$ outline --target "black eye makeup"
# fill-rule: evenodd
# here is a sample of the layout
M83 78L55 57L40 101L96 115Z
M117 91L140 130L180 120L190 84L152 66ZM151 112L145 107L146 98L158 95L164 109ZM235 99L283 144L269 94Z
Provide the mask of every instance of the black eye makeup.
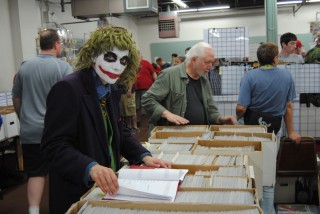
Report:
M105 61L110 63L112 62L116 62L118 58L118 57L115 53L111 52L108 52L104 54L104 59ZM125 66L128 64L129 58L128 56L124 56L120 59L120 63Z
M115 53L111 52L108 52L104 54L104 60L108 62L115 62L117 59L117 55Z
M128 56L124 56L120 59L120 63L125 66L128 64L129 58Z

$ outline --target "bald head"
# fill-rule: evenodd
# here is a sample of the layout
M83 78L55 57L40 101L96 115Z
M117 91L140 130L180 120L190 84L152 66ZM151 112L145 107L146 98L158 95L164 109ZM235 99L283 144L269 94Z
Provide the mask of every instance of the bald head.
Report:
M56 43L60 41L60 38L56 30L50 29L48 29L41 32L40 33L40 46L41 50L49 50L53 49Z

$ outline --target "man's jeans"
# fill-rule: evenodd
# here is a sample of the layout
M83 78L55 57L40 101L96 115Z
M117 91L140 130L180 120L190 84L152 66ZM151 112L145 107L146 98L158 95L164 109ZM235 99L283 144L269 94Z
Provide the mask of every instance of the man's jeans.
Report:
M261 207L263 210L264 214L274 214L276 213L274 207L274 187L272 186L263 186L263 194L262 199L260 205L261 203Z
M263 186L263 192L262 199L260 203L261 207L263 210L265 214L275 214L274 201L274 196L275 192L274 190L274 186ZM280 146L280 141L282 134L282 130L284 126L282 126L282 127L279 132L278 132L276 136L277 136L277 143L278 147L277 150L279 150Z

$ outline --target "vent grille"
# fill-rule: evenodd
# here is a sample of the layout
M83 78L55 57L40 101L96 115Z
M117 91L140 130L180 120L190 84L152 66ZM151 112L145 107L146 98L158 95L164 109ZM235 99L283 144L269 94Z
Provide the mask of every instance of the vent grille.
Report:
M177 12L160 12L159 15L158 24L159 38L178 38L179 36L179 23L178 19Z
M159 20L159 32L168 31L174 31L176 27L175 24L175 20Z

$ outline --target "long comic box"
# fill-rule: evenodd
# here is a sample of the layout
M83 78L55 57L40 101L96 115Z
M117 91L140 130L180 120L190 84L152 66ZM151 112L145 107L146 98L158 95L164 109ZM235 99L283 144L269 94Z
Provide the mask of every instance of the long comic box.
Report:
M236 141L252 141L252 139L255 141L261 141L262 150L263 156L263 185L266 186L272 186L275 184L276 170L276 161L277 157L278 147L277 137L272 133L263 133L229 132L213 132L213 136L212 134L213 139L232 139Z
M267 133L267 129L266 126L260 125L210 125L209 130L210 131L216 131L239 132L248 132L253 133L251 132L262 133Z
M158 126L154 127L152 131L151 130L151 134L158 132L207 132L209 127L208 125L181 125L177 126Z
M178 138L212 138L212 132L181 132L178 131L174 132L156 132L152 134L151 135L148 139L149 142L154 142L158 140L156 139L161 139Z
M198 155L242 155L244 154L248 156L248 165L252 165L254 168L254 176L258 191L260 196L262 196L263 176L263 154L261 150L261 142L255 141L243 141L221 140L217 140L211 139L213 140L198 140L193 149L191 154ZM252 147L252 151L243 150L240 148L248 147L248 146Z
M80 201L73 204L69 209L66 214L74 214L83 213L84 211L88 211L85 213L97 213L112 214L116 213L118 214L122 214L121 210L127 213L135 213L139 212L151 213L154 211L160 211L168 213L180 211L184 212L186 214L193 212L201 212L208 213L212 214L216 212L225 212L225 214L263 214L261 208L255 205L220 205L204 204L182 203L156 203L134 202L126 202L94 201ZM82 212L78 212L81 210Z

